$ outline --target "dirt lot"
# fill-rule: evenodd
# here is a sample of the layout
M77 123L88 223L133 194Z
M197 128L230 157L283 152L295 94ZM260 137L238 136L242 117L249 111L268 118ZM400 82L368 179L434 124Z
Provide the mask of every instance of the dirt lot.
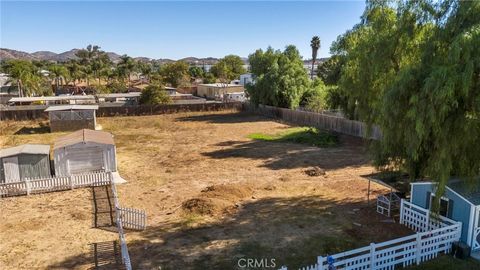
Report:
M338 147L320 148L297 144L250 140L247 136L253 133L276 133L290 127L262 117L242 113L217 112L213 113L192 113L156 116L103 118L97 119L104 129L114 134L117 147L117 157L120 174L129 182L117 187L121 205L146 209L148 216L148 230L140 232L128 232L127 238L134 269L235 269L239 258L275 258L277 266L285 264L291 268L315 263L317 255L338 252L404 235L410 232L397 224L387 223L373 211L373 207L366 207L367 182L362 176L373 172L361 140L342 136ZM90 243L115 240L115 233L93 228L90 189L78 190L0 200L0 268L73 268L86 268L91 264ZM50 143L62 133L50 134L39 122L0 123L0 145L13 145L26 142L39 143ZM318 166L327 172L324 176L308 176L304 171L312 166ZM371 185L375 193L386 192L380 186Z

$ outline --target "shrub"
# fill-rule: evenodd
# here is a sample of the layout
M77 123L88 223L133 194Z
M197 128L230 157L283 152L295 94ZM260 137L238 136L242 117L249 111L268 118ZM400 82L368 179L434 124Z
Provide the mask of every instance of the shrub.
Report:
M140 104L154 105L159 104L166 104L171 103L171 98L162 86L158 85L150 85L143 90L140 97Z

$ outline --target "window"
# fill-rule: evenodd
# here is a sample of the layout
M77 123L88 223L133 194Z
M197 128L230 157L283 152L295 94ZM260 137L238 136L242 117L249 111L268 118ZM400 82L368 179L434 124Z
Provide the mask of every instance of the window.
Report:
M449 214L450 200L447 198L443 197L442 196L440 200L439 213L440 215L445 217L449 217L448 214ZM435 194L431 194L430 197L430 201L429 208L430 210L433 204L433 200L435 196Z

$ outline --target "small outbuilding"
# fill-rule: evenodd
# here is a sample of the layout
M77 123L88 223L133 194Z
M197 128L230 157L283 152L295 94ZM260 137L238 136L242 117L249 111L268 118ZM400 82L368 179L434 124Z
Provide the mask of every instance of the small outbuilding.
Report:
M98 105L61 105L57 106L51 106L46 109L45 112L48 112L49 116L50 128L51 132L64 131L72 131L82 129L95 129L96 125L96 110L98 110Z
M218 83L214 83L212 84L199 84L197 87L197 95L201 97L203 97L211 99L223 99L224 95L228 93L233 93L244 92L244 89L245 90L243 85L232 84Z
M462 228L461 241L469 245L473 254L475 252L480 252L480 187L471 187L463 181L459 180L450 180L447 185L444 194L440 199L439 214L453 220L462 222ZM410 202L425 209L431 209L433 199L437 190L437 183L429 182L416 182L411 184L411 195Z
M56 176L66 176L83 173L101 171L116 172L117 168L116 157L116 150L112 134L102 131L98 131L86 129L82 129L57 139L54 143L53 151L55 172Z
M0 149L0 183L8 183L22 181L26 179L43 178L51 177L50 158L50 145L32 144L25 144L9 148Z

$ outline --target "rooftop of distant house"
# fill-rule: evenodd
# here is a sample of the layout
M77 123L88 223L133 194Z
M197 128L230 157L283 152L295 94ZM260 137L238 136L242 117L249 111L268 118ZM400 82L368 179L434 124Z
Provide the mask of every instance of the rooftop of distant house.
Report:
M199 84L199 86L215 87L219 88L234 87L243 87L242 85L234 84L217 83L214 83L210 84Z

